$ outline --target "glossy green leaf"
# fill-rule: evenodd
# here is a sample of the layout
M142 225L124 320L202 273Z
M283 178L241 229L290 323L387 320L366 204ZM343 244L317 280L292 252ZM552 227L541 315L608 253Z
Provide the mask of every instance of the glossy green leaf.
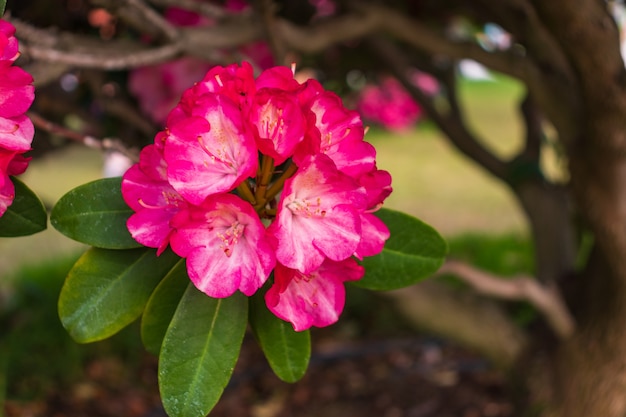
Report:
M0 15L1 17L4 13L6 5L6 0L0 0Z
M141 314L150 295L160 281L174 266L181 259L169 250L156 257L155 250L146 248L120 251L90 248L75 264L68 274L59 298L59 315L64 326L76 341L83 343L104 339L114 334L135 320Z
M15 197L13 202L7 209L0 219L0 237L13 237L30 235L45 230L47 226L47 215L45 207L37 195L22 182L14 177L10 177L15 187Z
M126 221L133 214L133 210L128 207L121 196L121 177L100 179L80 186L70 191L59 200L54 207L51 214L51 224L60 232L72 239L92 246L109 249L127 249L141 247L131 236L126 227Z
M258 293L250 299L250 315L249 320L253 331L274 373L282 380L286 382L295 382L304 376L309 363L311 352L310 331L297 332L293 329L292 325L280 319L270 312L266 306L262 292Z
M362 263L366 270L364 278L353 284L366 288L376 290L390 290L408 286L428 277L439 269L447 253L447 244L439 234L432 227L413 217L403 213L387 209L381 209L376 214L389 228L391 235L381 253L375 256L365 258Z
M181 300L164 337L159 359L159 384L163 405L169 417L205 417L218 401L232 374L240 349L247 324L248 311L248 299L239 292L230 297L222 299L209 298L190 283Z
M141 324L141 338L146 349L153 354L158 355L167 329L179 303L190 281L186 269L185 261L181 259L163 280L159 284L150 297L143 314Z

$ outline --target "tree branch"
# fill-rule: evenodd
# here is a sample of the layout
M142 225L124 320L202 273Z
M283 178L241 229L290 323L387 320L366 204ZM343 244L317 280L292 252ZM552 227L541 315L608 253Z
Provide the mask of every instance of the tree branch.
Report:
M246 12L232 12L222 7L217 6L213 4L204 2L200 2L196 0L149 0L150 3L160 7L175 7L198 13L204 16L217 19L223 19L236 16L238 17L250 15Z
M85 135L79 132L72 130L46 119L37 113L31 111L26 114L36 127L51 134L60 136L86 146L86 147L102 151L113 151L121 153L135 163L139 160L138 150L134 149L128 149L118 138L107 138L99 139L89 135Z
M526 348L529 342L527 334L511 320L498 304L471 292L459 290L432 280L428 280L415 285L392 291L379 292L380 295L391 300L395 308L414 326L422 331L427 331L454 341L474 350L485 356L502 368L509 370Z
M495 176L501 179L506 179L507 173L506 164L492 153L488 151L466 127L456 102L449 103L449 108L447 113L437 107L431 98L425 94L408 79L409 67L403 54L398 49L396 45L381 38L372 38L367 39L374 51L402 83L416 100L421 104L428 115L447 136L458 149ZM450 99L455 100L453 91Z
M374 6L368 7L368 12L379 16L383 23L383 27L387 32L408 43L415 48L435 54L447 56L456 59L470 59L475 60L496 71L524 80L528 79L536 70L524 56L515 49L498 52L487 51L475 42L469 41L453 41L447 37L430 29L414 20L407 17L389 8Z
M542 314L553 330L561 339L567 339L574 333L575 327L574 319L569 312L555 286L546 287L534 279L528 276L520 276L510 279L499 277L459 261L447 260L437 274L449 273L454 275L471 286L477 291L486 295L508 300L527 301L532 305Z
M526 129L525 142L525 146L519 156L528 159L535 161L538 163L541 155L541 146L544 134L542 124L542 118L540 113L529 93L527 94L520 105L520 110L524 120Z
M276 19L272 29L288 47L298 51L312 53L322 51L332 45L376 33L387 32L423 51L456 58L470 58L475 59L498 71L523 79L535 70L525 59L514 52L491 53L473 43L453 41L418 22L390 8L376 5L359 4L356 11L306 27L297 26L284 19ZM243 14L234 19L225 20L214 26L180 28L181 42L171 42L158 48L147 48L140 44L133 44L129 53L119 53L129 49L129 44L121 41L95 42L81 37L38 30L32 28L18 27L18 35L29 44L23 49L35 58L71 64L76 66L107 69L120 69L157 63L173 57L183 50L193 55L207 49L237 47L263 37L263 26L251 15ZM153 3L171 5L170 1L152 0ZM126 0L138 7L141 3ZM162 25L162 29L170 33L169 29ZM169 36L176 38L173 32ZM192 5L185 3L185 8ZM38 46L46 45L47 49Z
M281 65L288 64L285 61L287 54L286 46L285 45L277 30L276 19L277 6L273 0L256 0L254 4L258 14L260 15L266 37L271 49L275 62Z
M95 68L107 70L119 70L132 68L160 63L176 57L182 49L180 44L172 44L161 47L126 53L110 53L102 51L101 53L96 52L88 55L83 52L75 52L55 50L33 45L22 45L21 50L25 55L31 58L65 64L76 67L89 68Z
M171 24L159 13L147 5L141 0L90 0L94 4L109 9L123 20L143 33L149 34L155 36L161 35L166 39L170 41L176 40L179 36L179 32L177 28Z
M20 39L20 51L27 57L38 60L64 64L76 67L116 70L131 68L159 63L174 58L183 51L185 45L183 40L173 42L157 47L150 47L137 42L121 40L117 41L103 41L96 38L49 30L39 29L17 19L10 19L11 23L16 27L17 35Z

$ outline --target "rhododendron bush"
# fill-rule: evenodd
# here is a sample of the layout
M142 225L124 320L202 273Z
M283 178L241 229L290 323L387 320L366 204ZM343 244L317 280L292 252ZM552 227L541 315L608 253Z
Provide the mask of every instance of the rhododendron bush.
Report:
M70 191L53 207L52 224L68 236L93 246L72 268L60 295L59 310L62 322L76 341L87 342L109 337L141 315L143 340L147 349L160 356L159 381L166 410L172 415L204 415L214 406L233 369L246 328L250 325L276 375L287 381L295 381L305 373L310 355L310 328L331 325L338 320L344 307L346 282L378 290L398 288L427 276L440 267L446 244L433 229L414 218L381 208L392 190L390 173L377 168L375 148L363 139L366 131L357 112L345 108L340 97L312 78L302 83L295 79L293 69L278 66L267 69L255 77L251 64L245 63L210 68L206 75L185 92L167 117L166 125L141 152L139 160L120 178L99 180Z
M228 383L247 329L251 330L278 378L293 382L305 374L311 353L310 328L330 326L340 320L346 299L346 284L377 290L390 290L415 283L439 269L447 247L435 230L415 218L382 207L392 191L392 176L376 164L376 149L365 140L366 130L358 113L345 107L340 96L315 79L299 80L294 75L295 67L270 66L269 45L251 42L240 48L257 61L220 65L188 57L131 70L128 82L142 112L164 127L139 152L138 160L119 177L100 179L72 189L56 202L51 213L51 224L67 237L90 246L70 270L60 294L58 306L61 321L73 338L82 344L107 338L141 317L141 337L146 349L159 357L159 385L166 412L172 416L202 416L210 412ZM48 216L39 198L15 177L28 167L34 125L26 114L34 100L33 77L14 62L20 56L14 26L5 20L0 23L0 236L20 236L45 229ZM105 143L33 116L37 126L105 149ZM212 25L211 21L196 21L196 15L182 11L154 20L173 27ZM245 2L228 2L227 7L234 14L250 12ZM115 20L102 8L93 20L109 26ZM75 75L61 87L71 89Z

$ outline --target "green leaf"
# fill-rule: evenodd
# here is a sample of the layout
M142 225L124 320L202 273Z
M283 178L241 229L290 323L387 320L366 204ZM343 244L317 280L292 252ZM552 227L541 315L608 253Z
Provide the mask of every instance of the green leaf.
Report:
M169 417L205 417L218 401L232 374L240 349L247 323L248 307L247 298L238 292L228 298L220 299L210 298L189 284L167 330L161 349L159 361L159 384L163 405Z
M170 271L180 258L170 251L166 251L157 257L153 249L138 249L122 251L90 248L75 264L68 274L59 297L59 315L64 326L76 341L84 343L100 340L111 336L135 320L141 314L150 295L161 279Z
M387 209L381 209L376 214L389 228L391 235L381 253L375 256L366 258L361 262L366 271L363 279L353 282L354 285L374 290L391 290L408 286L428 277L439 269L447 253L447 246L445 241L432 227L413 217L403 213Z
M250 299L250 325L274 373L283 381L292 383L297 381L304 376L309 363L311 351L310 331L296 332L290 324L280 319L270 312L265 304L264 297L260 291Z
M163 280L159 284L150 297L143 314L141 324L141 338L146 349L153 354L158 355L167 329L179 303L181 298L190 282L186 269L185 261L181 259Z
M121 194L121 177L97 180L80 186L70 191L59 200L54 207L51 214L51 224L60 232L72 239L92 246L109 249L127 249L141 247L131 236L126 226L126 221L135 212L126 205Z
M47 215L45 207L37 195L22 182L14 177L10 177L15 187L15 197L13 203L9 206L4 214L0 219L0 237L13 237L30 235L46 229L47 225Z
M0 0L0 18L4 13L6 5L6 0Z

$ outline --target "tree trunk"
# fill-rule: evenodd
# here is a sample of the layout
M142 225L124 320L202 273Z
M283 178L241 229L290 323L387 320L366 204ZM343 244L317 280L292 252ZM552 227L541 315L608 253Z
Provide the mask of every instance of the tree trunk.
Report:
M587 302L581 305L578 330L571 339L557 345L555 349L546 355L536 355L533 368L534 372L525 374L530 390L529 404L536 410L541 410L541 416L550 417L586 417L591 416L614 417L626 417L626 333L624 329L626 325L626 303L624 297L626 290L621 279L613 272L601 251L596 248L591 256L589 265L584 272L584 283L591 284L581 289Z
M599 140L571 155L572 182L575 196L595 239L594 248L578 280L579 286L570 301L579 325L578 330L572 339L567 341L556 349L554 359L555 384L559 389L555 392L554 405L547 415L565 417L601 416L606 417L626 417L626 263L624 259L626 251L626 161L619 149L598 149ZM613 132L614 138L622 137L624 132L620 129Z

